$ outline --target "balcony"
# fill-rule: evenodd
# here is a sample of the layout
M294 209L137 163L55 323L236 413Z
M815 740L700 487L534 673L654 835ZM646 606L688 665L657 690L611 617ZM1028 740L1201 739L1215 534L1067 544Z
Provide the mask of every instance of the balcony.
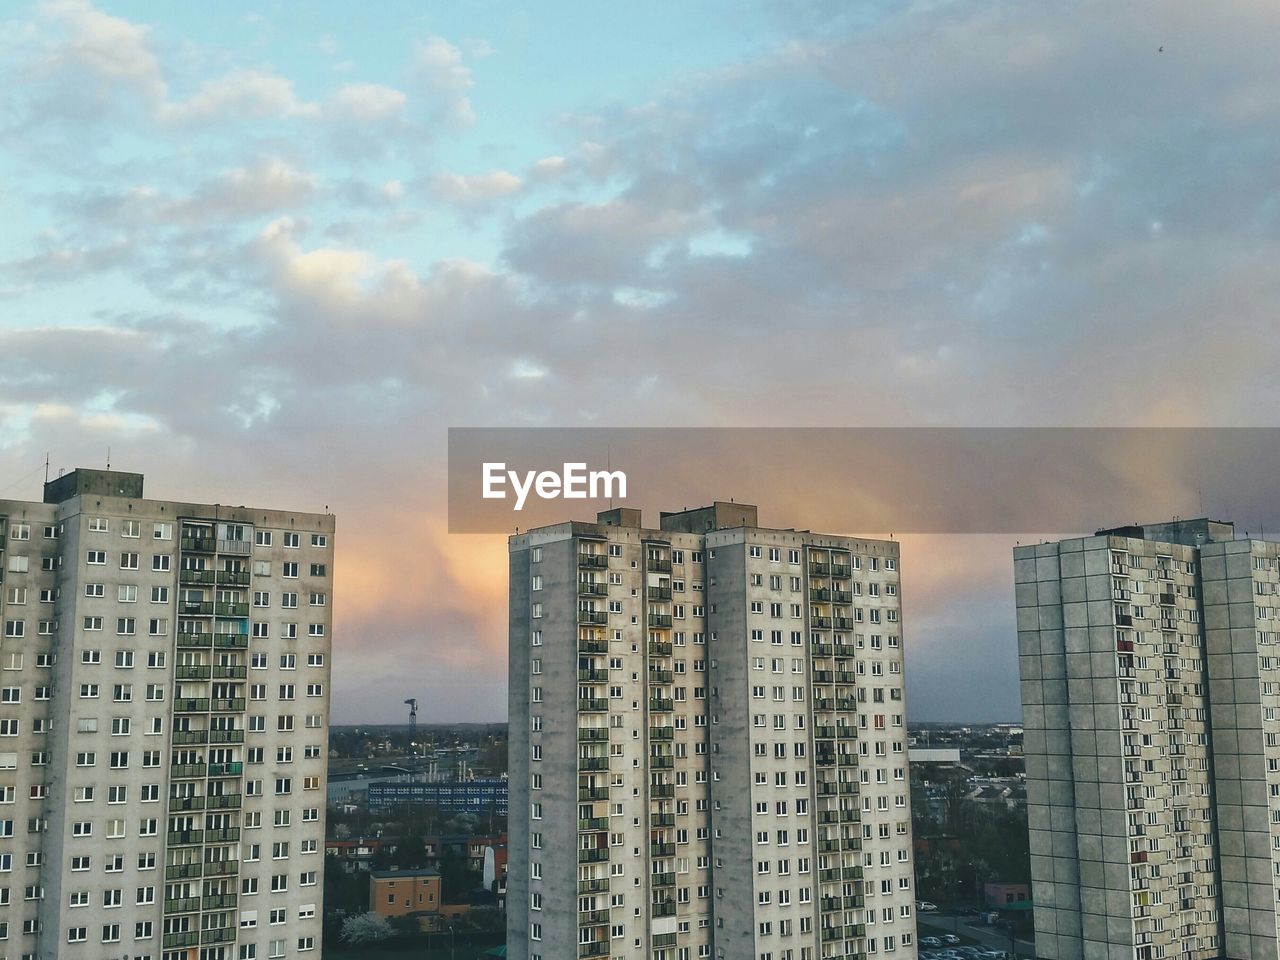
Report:
M664 872L662 873L655 873L651 875L652 881L651 885L655 888L666 887L671 887L675 885L675 872Z
M178 614L184 616L212 616L214 609L214 603L211 601L180 601L178 605Z
M185 536L180 537L180 548L183 552L204 553L215 553L217 541L213 536Z
M177 647L182 648L208 649L212 646L213 634L209 633L182 633L180 632L177 637Z
M180 698L174 701L174 713L207 713L210 708L210 702L209 698Z
M651 657L670 657L673 652L673 646L671 642L667 641L650 640L648 644L648 652Z
M199 931L192 930L181 932L163 934L163 946L165 950L195 947L199 945Z
M193 863L177 865L170 865L165 868L165 877L166 881L174 881L188 879L199 879L202 875L202 863Z
M178 664L175 668L175 674L178 680L207 680L211 678L212 674L212 669L211 665L198 664Z
M578 670L578 678L579 682L603 683L608 681L608 671L604 669L594 668L584 668Z
M585 772L599 772L608 770L609 759L606 755L597 757L579 757L579 770Z
M671 559L650 557L647 561L646 567L649 572L671 572L672 568L672 564Z
M655 842L650 845L651 856L657 858L673 857L675 855L676 847L675 843L665 842Z
M245 738L245 730L212 730L208 732L208 742L211 744L239 744L244 742Z
M608 787L579 787L578 794L579 802L590 802L608 800Z
M223 617L243 618L249 616L249 604L241 602L219 602L215 604L214 611L216 616Z
M670 601L672 598L672 589L669 587L653 586L649 586L647 590L647 596L650 601Z
M834 617L833 622L834 628L840 630L850 630L855 628L855 621L847 617Z
M249 571L241 570L237 571L227 570L218 570L215 577L217 585L247 587L250 582L250 575Z
M830 576L834 578L843 579L850 579L852 575L852 570L851 566L846 564L832 563L830 569Z
M203 779L206 775L207 769L205 764L201 763L190 763L186 764L173 764L170 768L170 778L191 779Z
M243 762L229 762L227 763L216 763L208 765L208 773L210 777L240 776L243 771Z
M671 628L672 624L672 616L665 614L658 614L650 613L647 619L648 626L652 628L665 629Z
M606 555L587 553L579 553L578 558L578 566L590 569L605 569L608 565L608 559Z
M607 831L609 827L609 820L606 816L605 817L589 818L579 819L578 824L578 828L579 832L600 832Z
M829 657L834 655L834 644L827 642L816 642L811 644L811 650L814 656L822 656Z
M670 798L674 797L675 791L675 785L672 783L652 783L650 786L650 795L654 798Z
M247 649L249 642L248 634L218 634L214 636L214 647L217 649Z
M831 565L826 562L811 561L809 568L809 572L810 576L828 576L831 572Z
M580 864L587 863L595 863L607 861L609 858L609 851L607 847L602 848L584 849L578 849L578 861Z
M607 742L609 738L609 732L607 728L578 728L578 740L581 742L591 742L602 741Z
M650 757L650 767L654 769L674 769L674 755L655 755Z
M208 730L175 730L172 735L172 743L179 746L197 744L204 744L208 742Z
M651 727L649 731L650 740L665 741L674 739L674 727L668 726L662 726L658 727Z
M601 941L585 943L579 943L578 948L578 958L588 958L607 957L609 953L608 943Z
M167 841L169 846L192 845L198 845L203 843L204 830L171 831L167 834Z
M203 810L205 806L205 797L201 796L194 796L192 797L178 797L169 799L168 808L169 812L183 812L188 811Z
M220 860L222 861L206 862L204 865L204 877L227 876L232 876L238 874L238 861L232 860Z
M607 596L608 592L607 584L602 583L582 582L578 582L578 595L583 596L602 597Z
M234 666L229 666L217 665L213 667L212 676L215 679L246 679L247 675L247 667L242 665Z
M225 894L219 895L205 896L201 898L201 909L206 910L230 909L235 907L237 902L237 898L235 894Z
M579 698L578 703L578 708L579 712L607 712L608 708L608 702L606 698L590 697L588 698Z
M832 592L829 588L821 587L810 589L809 594L810 600L814 602L821 602L825 603L831 601Z
M608 641L602 639L580 638L578 642L578 648L580 653L593 654L603 654L608 652Z
M208 810L225 809L240 809L242 801L240 793L211 796L206 798L206 805Z
M832 603L847 605L852 603L853 599L853 595L851 592L838 589L832 589Z
M578 881L578 894L605 893L609 892L609 878L601 878Z
M830 629L832 625L832 620L830 617L818 616L811 616L809 622L811 627L817 629Z
M234 940L237 932L231 928L222 928L220 929L210 929L202 930L200 937L201 944L218 943L230 942Z
M650 712L672 712L674 707L674 701L669 698L650 698L649 703L649 708Z
M667 685L673 683L674 679L674 674L672 670L650 668L648 675L650 685Z
M578 914L578 924L580 927L585 926L598 926L608 924L610 917L608 910L580 910Z
M651 813L650 818L650 824L652 828L665 828L673 827L675 822L675 814L671 813Z
M179 583L185 585L213 585L215 581L215 574L213 570L197 570L184 568L179 571Z
M206 701L213 712L241 712L245 711L246 701L244 697L237 698L218 698L211 701Z
M578 622L583 623L597 625L606 625L609 617L605 611L585 610L578 610Z
M677 910L676 903L672 900L666 899L651 904L651 916L656 917L661 917L674 916Z

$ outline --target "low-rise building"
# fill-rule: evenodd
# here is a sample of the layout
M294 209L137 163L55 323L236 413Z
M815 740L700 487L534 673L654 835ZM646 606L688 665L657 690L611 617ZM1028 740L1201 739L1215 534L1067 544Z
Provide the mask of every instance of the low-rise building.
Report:
M409 917L417 919L423 931L434 931L441 928L441 878L439 872L433 869L393 870L370 870L369 879L370 911L384 918Z

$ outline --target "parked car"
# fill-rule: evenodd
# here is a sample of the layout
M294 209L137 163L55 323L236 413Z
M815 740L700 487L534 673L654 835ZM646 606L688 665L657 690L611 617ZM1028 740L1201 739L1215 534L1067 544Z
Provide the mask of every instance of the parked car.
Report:
M924 936L919 942L921 946L928 947L939 947L942 945L942 941L938 937L932 936Z
M944 934L941 939L944 943L952 945L958 945L962 943L962 941L960 937L954 934Z
M919 912L923 912L927 913L932 912L936 912L938 909L937 905L928 901L917 901L916 908Z

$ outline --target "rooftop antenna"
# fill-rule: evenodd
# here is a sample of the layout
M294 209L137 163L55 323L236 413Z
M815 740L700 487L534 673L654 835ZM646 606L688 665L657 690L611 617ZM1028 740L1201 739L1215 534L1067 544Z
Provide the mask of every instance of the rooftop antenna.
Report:
M47 486L49 480L50 457L48 452L46 452L46 458L44 468L44 482Z
M612 474L611 467L611 445L607 445L606 469L608 473ZM612 510L614 506L614 499L612 495L613 485L610 480L609 487L610 492L609 507Z
M111 467L110 462L110 446L107 447L106 468L109 472Z

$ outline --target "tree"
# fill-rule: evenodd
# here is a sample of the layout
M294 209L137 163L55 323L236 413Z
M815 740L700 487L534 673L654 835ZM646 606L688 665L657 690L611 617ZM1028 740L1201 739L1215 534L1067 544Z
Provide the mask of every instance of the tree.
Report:
M389 921L373 912L349 916L343 921L341 937L345 942L355 945L378 943L393 936L394 931Z

